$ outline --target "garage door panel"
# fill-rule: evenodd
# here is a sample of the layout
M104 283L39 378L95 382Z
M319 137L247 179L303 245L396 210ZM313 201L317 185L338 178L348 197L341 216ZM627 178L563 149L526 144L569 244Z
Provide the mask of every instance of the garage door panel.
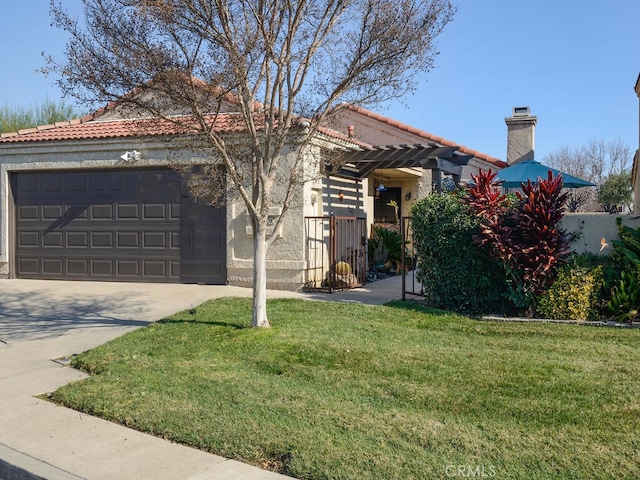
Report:
M100 249L109 248L114 248L115 244L114 239L114 233L110 231L104 231L106 232L98 231L91 231L91 247Z
M61 193L63 190L63 178L59 176L48 176L43 178L42 187L42 191L45 193Z
M22 205L17 208L18 214L18 220L23 221L29 221L31 220L36 221L40 219L39 209L37 206L29 205Z
M139 220L139 206L136 202L135 204L118 204L116 208L116 220L125 220L129 221L134 220Z
M64 278L127 281L226 283L226 209L199 204L182 195L182 179L172 169L157 170L126 170L114 171L17 173L15 182L16 224L16 276L26 278Z
M89 248L89 232L83 231L79 232L75 232L67 232L66 238L67 242L66 245L67 247L82 248Z
M119 231L116 235L116 244L117 248L139 248L140 245L139 240L139 232L133 232Z
M142 219L145 220L159 220L157 219L164 220L166 217L166 208L165 204L148 204L148 203L143 206L143 215Z
M67 182L67 191L70 193L86 193L88 189L89 182L88 175L84 174L80 175L72 175L68 177Z
M41 216L43 220L57 220L63 216L63 205L42 205L42 214Z
M59 247L61 248L65 246L64 241L64 233L60 231L55 232L45 232L42 236L42 247Z
M98 277L114 277L114 260L108 259L91 259L90 262L91 269L90 271L91 275Z
M163 278L167 276L167 266L165 261L157 260L143 260L144 277L156 277Z
M19 258L17 263L19 276L28 275L40 275L40 262L38 258L28 257L22 257L24 258Z
M42 270L43 274L48 275L60 276L64 275L64 267L63 269L64 261L62 258L45 258L42 262Z
M114 219L113 212L113 204L101 204L99 205L91 205L90 208L91 213L90 216L91 220L108 220L110 221Z
M139 266L139 262L135 260L117 260L117 272L118 276L122 276L139 277L140 275Z
M151 248L168 249L167 240L167 232L154 232L144 231L143 234L143 248L147 249Z
M25 248L40 247L40 232L34 231L21 231L18 235L18 246L21 248Z
M84 277L89 275L89 268L90 268L88 259L72 259L66 258L67 275L72 276L80 276Z

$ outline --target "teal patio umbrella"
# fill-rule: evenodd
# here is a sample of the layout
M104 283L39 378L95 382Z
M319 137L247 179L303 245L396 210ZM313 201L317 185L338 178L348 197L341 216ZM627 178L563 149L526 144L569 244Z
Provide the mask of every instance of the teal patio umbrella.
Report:
M521 188L521 183L525 183L530 179L532 183L536 183L540 179L547 179L549 170L554 176L561 175L563 179L564 188L578 188L590 186L595 186L595 184L544 165L534 160L525 160L499 171L496 178L497 181L503 181L502 188Z

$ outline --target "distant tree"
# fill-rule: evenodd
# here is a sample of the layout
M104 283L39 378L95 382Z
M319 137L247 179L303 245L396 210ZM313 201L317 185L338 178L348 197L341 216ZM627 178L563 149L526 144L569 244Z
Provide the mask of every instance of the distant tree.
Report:
M542 163L579 178L595 183L598 187L587 187L579 189L570 190L567 205L569 211L602 211L602 204L597 198L598 189L609 176L615 174L620 174L630 169L632 158L631 148L618 139L607 142L597 139L592 139L587 144L577 147L564 146L544 157Z
M52 124L56 122L69 120L80 116L73 106L66 104L63 99L57 102L47 99L39 104L33 104L29 107L20 106L16 107L5 105L0 107L0 133L13 132L23 129L43 125Z
M630 169L622 172L610 174L602 183L598 188L597 193L597 200L608 213L617 213L625 208L631 210L633 201L633 192Z
M175 127L174 145L185 138L185 148L210 153L205 170L213 174L205 180L218 192L224 184L245 204L253 229L253 327L269 327L266 306L266 255L301 180L303 162L324 124L347 102L355 105L374 104L404 97L413 90L421 76L432 67L437 54L435 40L457 11L449 0L271 0L82 0L85 17L80 20L66 13L59 2L52 0L53 23L71 35L64 63L50 62L51 70L61 76L61 90L92 106L112 101L143 116L159 119ZM236 102L235 131L243 135L225 134L215 123L229 98ZM282 211L276 218L271 217L273 234L267 232L271 212L277 205ZM297 146L293 156L286 155L292 142Z

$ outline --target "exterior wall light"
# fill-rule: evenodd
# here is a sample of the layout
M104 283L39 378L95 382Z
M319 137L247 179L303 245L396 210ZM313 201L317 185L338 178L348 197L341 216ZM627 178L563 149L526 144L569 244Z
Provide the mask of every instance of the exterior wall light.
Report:
M128 163L132 163L133 162L138 161L142 158L142 154L139 152L135 150L131 151L128 151L119 157L124 161Z

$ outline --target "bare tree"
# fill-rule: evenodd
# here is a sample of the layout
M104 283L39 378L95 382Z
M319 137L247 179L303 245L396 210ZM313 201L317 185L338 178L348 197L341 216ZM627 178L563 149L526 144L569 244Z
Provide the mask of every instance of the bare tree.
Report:
M52 0L53 23L70 33L65 62L50 61L48 70L61 74L61 89L88 104L116 101L132 110L173 124L176 133L186 134L223 166L225 174L248 210L252 221L254 242L253 301L253 326L269 326L266 308L266 252L276 235L266 236L269 207L274 205L273 186L282 170L283 148L294 139L299 152L293 164L287 165L286 192L276 203L283 209L276 226L288 210L306 150L317 132L340 107L341 101L357 105L377 103L402 97L413 90L421 74L431 69L436 54L435 40L457 10L445 0L83 0L84 18L79 22ZM230 97L237 106L237 130L242 132L243 143L222 133L216 123Z
M569 211L602 211L602 205L598 202L597 195L598 188L612 175L618 175L629 170L632 159L631 148L618 139L607 142L599 139L591 139L587 144L577 147L564 146L549 154L543 159L542 163L566 173L596 184L598 187L587 187L571 191L568 200Z

